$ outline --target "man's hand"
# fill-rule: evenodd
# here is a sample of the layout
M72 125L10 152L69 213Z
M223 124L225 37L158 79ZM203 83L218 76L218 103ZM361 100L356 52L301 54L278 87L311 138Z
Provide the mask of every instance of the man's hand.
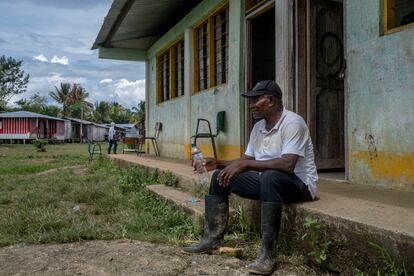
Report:
M216 159L206 157L208 158L204 158L203 163L204 166L206 167L207 171L211 171L216 169L217 167L217 163ZM193 169L194 173L197 173L197 171L193 163Z
M229 185L230 181L233 176L238 174L244 171L245 170L246 160L244 159L237 159L239 160L234 160L229 164L222 170L220 172L218 176L218 180L219 184L220 185L224 187Z

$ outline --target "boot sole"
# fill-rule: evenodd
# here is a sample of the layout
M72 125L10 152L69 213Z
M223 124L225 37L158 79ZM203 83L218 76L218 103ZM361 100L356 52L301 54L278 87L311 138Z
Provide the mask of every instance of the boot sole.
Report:
M274 270L270 271L261 271L253 269L247 269L247 272L252 273L258 275L268 275L272 274Z
M186 251L182 249L181 248L182 253L189 254L189 255L198 254L212 254L215 249L206 250L198 252L192 252Z

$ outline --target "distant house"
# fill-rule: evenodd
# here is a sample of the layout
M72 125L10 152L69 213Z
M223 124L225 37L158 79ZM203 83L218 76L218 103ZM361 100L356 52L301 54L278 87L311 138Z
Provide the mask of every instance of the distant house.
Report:
M0 113L0 140L10 140L10 142L18 140L25 141L40 138L60 140L65 140L65 120L58 118L36 113L25 111L18 111L16 112L12 112Z
M62 117L65 119L70 121L70 125L66 126L67 130L67 133L70 133L66 139L73 142L79 142L82 138L82 141L86 140L95 141L105 141L105 135L108 133L109 127L99 124L85 120L82 120L77 118L67 117Z
M136 125L134 124L116 124L115 127L119 128L124 129L124 133L123 133L125 137L130 138L137 138L140 134Z

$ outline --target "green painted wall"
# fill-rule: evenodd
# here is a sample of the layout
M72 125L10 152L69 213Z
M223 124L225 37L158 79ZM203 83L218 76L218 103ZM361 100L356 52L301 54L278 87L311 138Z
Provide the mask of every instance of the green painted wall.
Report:
M218 7L226 1L206 0L201 3L175 26L155 43L148 51L150 81L148 95L148 110L149 120L146 133L152 134L155 122L159 121L163 123L163 130L160 135L159 143L161 154L165 156L184 159L189 157L184 148L191 143L191 135L195 133L197 118L204 118L210 120L215 134L215 126L216 112L226 110L226 131L220 134L216 141L219 151L219 158L234 158L235 149L239 157L242 144L243 111L244 103L240 95L244 88L244 72L243 39L244 22L242 17L243 11L242 0L229 0L229 78L227 84L203 91L193 95L192 82L192 69L186 77L187 88L185 96L161 103L156 105L156 56L187 32L186 39L190 36L192 28ZM210 140L202 139L197 142L210 145ZM193 58L192 50L187 46L186 53ZM192 61L187 60L185 65L192 66ZM184 45L189 46L190 42L186 41ZM212 154L207 151L207 156Z
M391 34L381 35L381 22L382 18L381 1L346 0L345 5L347 64L347 116L349 177L351 181L362 184L378 185L406 189L414 189L414 41L414 26Z

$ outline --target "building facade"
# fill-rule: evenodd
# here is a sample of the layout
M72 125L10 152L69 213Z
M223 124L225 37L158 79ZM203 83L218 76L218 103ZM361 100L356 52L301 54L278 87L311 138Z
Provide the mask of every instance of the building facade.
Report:
M250 88L258 81L264 79L275 79L282 88L285 107L301 115L308 123L314 145L318 170L345 171L345 177L352 182L414 190L414 133L410 126L414 125L414 113L410 107L414 102L414 42L414 8L410 1L396 0L359 1L353 0L233 0L175 1L154 4L144 0L115 0L92 48L98 49L101 58L143 61L146 65L146 133L151 136L155 122L162 122L163 128L159 140L161 155L184 159L190 159L191 136L195 134L197 118L207 118L214 127L217 112L226 110L225 129L217 138L218 159L232 159L242 156L254 122L241 93ZM212 149L208 139L198 143L207 156L212 156Z

